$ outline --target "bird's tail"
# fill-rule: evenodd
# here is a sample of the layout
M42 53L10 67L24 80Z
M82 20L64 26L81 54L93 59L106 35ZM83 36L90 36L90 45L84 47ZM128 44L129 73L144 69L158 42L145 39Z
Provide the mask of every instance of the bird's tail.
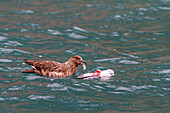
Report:
M27 64L32 66L34 61L30 60L22 59L26 64L27 62ZM24 73L35 73L35 69L28 69L24 71L21 72Z
M23 58L21 58L25 63L27 60Z
M35 69L27 69L29 70L22 71L22 73L35 73Z
M33 62L35 61L29 60L22 58L23 61L29 65L33 65Z

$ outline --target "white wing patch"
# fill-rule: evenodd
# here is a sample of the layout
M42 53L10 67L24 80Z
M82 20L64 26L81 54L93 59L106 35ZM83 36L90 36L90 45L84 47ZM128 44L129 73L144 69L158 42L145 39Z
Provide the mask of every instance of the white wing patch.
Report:
M62 75L62 73L60 71L59 73L55 72L49 72L49 76L52 77L58 77Z
M31 66L32 68L38 70L33 66Z

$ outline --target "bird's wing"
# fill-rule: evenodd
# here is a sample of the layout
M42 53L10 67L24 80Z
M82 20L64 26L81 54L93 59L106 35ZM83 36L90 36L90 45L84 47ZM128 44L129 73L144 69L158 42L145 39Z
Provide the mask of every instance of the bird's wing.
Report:
M32 67L38 70L48 70L49 72L53 71L57 71L59 68L59 66L60 68L62 64L58 62L52 61L37 61L33 63Z

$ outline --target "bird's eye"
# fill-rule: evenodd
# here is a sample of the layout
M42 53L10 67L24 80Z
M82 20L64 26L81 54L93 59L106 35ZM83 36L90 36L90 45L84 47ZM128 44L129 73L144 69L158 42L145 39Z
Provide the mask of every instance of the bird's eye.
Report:
M77 61L78 60L81 58L76 57Z

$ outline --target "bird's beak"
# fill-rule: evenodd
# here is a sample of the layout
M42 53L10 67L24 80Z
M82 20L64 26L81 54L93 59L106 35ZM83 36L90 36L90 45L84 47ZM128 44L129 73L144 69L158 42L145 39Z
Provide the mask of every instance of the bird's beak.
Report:
M83 60L81 60L79 61L83 68L84 71L86 68L86 64L85 66L86 62Z

